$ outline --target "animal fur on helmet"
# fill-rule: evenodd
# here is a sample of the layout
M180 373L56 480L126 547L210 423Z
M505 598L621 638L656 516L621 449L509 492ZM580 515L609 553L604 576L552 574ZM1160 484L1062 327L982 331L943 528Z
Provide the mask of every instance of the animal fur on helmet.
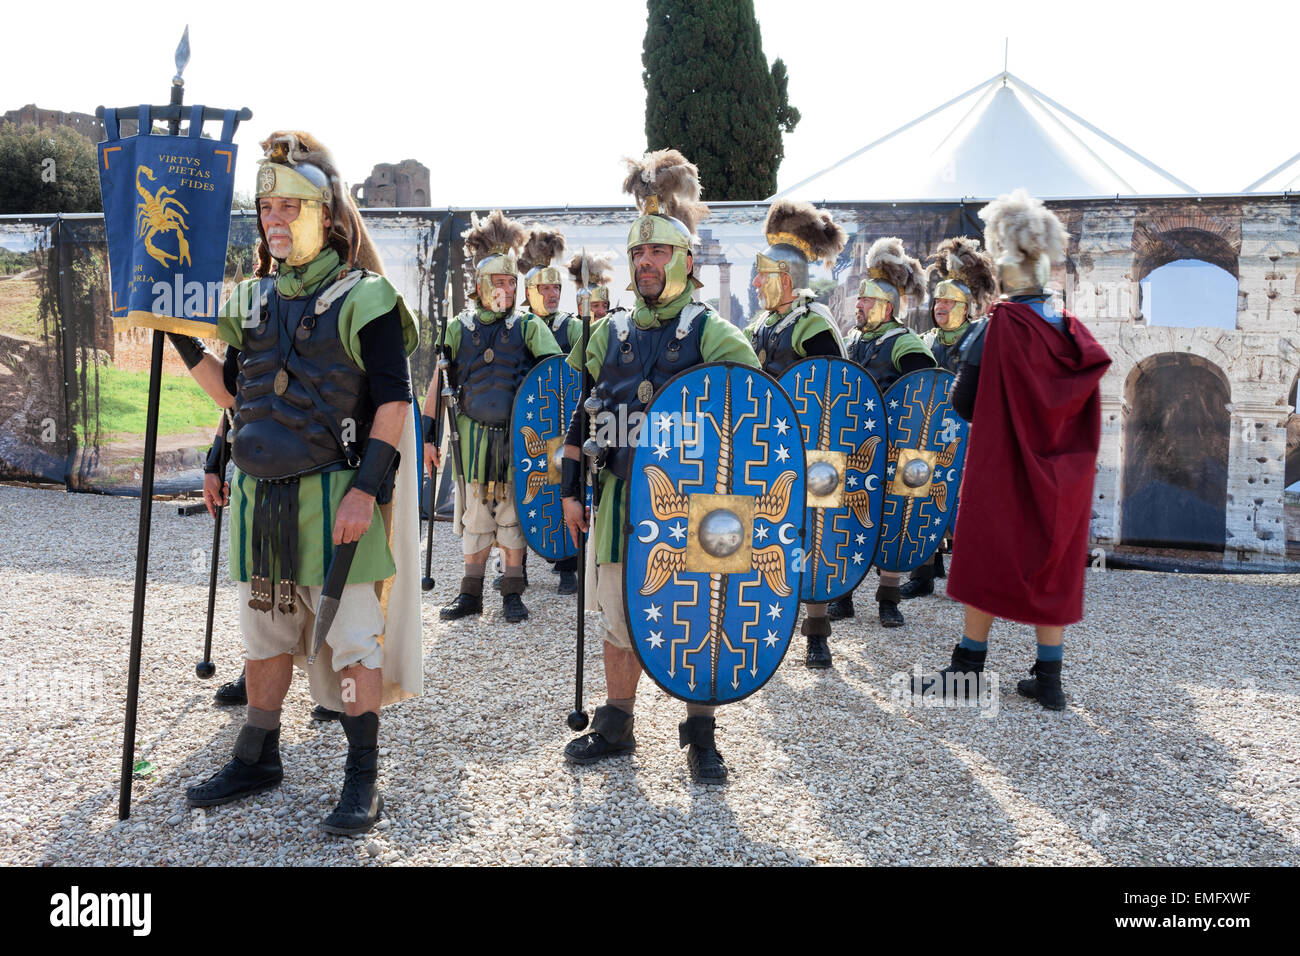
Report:
M646 201L652 196L658 197L659 213L679 220L686 226L694 240L697 226L710 214L707 205L700 201L701 191L698 168L675 149L663 149L644 154L639 160L625 158L629 171L622 189L632 195L639 210L644 212Z
M903 241L896 237L883 237L876 240L869 249L866 260L868 272L878 271L881 277L895 287L902 295L914 298L913 304L924 299L926 290L924 269L918 260L906 254Z
M462 234L465 248L474 263L492 254L494 250L504 247L506 251L518 253L527 241L528 235L527 230L519 221L506 217L501 210L494 210L487 216L480 219L476 213L471 213L471 227Z
M998 294L998 285L993 260L988 254L980 249L978 240L965 236L947 238L940 243L936 250L929 258L931 264L928 271L938 279L955 279L969 288L974 299L975 314L981 313Z
M588 277L589 285L593 288L607 285L614 279L613 262L613 254L608 252L588 253L586 257L588 266ZM574 255L567 264L567 268L576 285L581 287L583 282L582 273L582 261L583 257L580 253Z
M534 268L548 266L563 253L565 245L565 238L558 230L548 229L535 222L529 228L529 233L519 260L519 271L525 274Z
M348 268L361 268L380 275L385 274L382 261L349 191L342 180L332 155L326 147L312 135L300 130L281 130L272 133L260 143L267 159L292 166L304 163L317 166L327 175L333 194L330 211L331 223L325 243L335 250ZM271 274L273 261L264 237L258 244L256 276Z
M832 265L835 258L844 247L848 237L845 230L834 222L830 212L818 209L810 203L778 198L770 207L764 227L764 234L791 233L807 243L812 252L811 261L823 260L828 267Z
M1021 187L1008 195L1002 195L984 207L979 214L985 223L985 243L990 254L996 261L1005 251L1025 262L1036 262L1044 252L1053 264L1065 259L1068 234L1058 218L1039 200L1031 196Z

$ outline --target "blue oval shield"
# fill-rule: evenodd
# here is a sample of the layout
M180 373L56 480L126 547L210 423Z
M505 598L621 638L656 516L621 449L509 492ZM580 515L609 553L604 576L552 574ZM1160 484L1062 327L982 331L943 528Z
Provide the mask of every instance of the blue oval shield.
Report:
M511 448L514 471L514 499L522 531L530 548L550 562L577 554L564 524L560 488L561 478L559 460L570 420L579 403L581 376L559 354L543 360L529 372L519 387L513 403Z
M965 456L968 424L953 411L948 397L955 376L942 369L926 369L909 373L897 381L884 396L889 430L889 444L886 468L886 485L876 563L884 571L908 572L927 561L938 547L955 510Z
M690 703L721 704L739 700L758 690L778 667L786 652L798 612L805 503L804 446L791 400L774 380L754 368L728 363L711 363L685 371L669 381L650 404L634 457L629 493L629 526L624 568L625 609L633 646L646 672L667 692Z
M805 522L808 536L800 596L803 602L829 602L852 592L872 565L877 545L884 492L888 436L884 401L874 379L856 363L836 357L818 356L797 362L784 372L779 383L792 400L806 448L807 512Z

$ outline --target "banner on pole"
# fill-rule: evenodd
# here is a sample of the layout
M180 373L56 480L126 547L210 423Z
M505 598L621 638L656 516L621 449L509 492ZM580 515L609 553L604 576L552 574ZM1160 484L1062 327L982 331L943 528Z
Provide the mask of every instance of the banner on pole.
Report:
M191 107L189 130L185 135L151 134L150 106L139 107L139 135L120 138L116 109L103 112L107 139L98 145L98 162L110 267L112 315L118 327L142 327L214 338L226 258L237 148L232 141L238 118L235 110L225 110L221 136L216 140L201 138L203 105Z

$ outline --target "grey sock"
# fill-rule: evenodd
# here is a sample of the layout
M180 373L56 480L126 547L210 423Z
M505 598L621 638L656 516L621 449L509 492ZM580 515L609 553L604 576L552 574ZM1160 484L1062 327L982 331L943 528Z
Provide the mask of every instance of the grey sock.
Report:
M486 563L482 562L475 564L466 561L464 576L470 578L484 578Z
M264 710L250 705L246 708L246 722L249 726L270 731L280 727L281 719L281 710Z
M717 707L690 703L686 703L686 712L688 717L710 717L714 715L716 711Z
M624 712L630 715L634 714L635 697L622 699L607 698L606 705L615 707Z
M517 577L522 578L524 573L524 569L522 565L514 566L506 565L504 569L504 578L510 578Z

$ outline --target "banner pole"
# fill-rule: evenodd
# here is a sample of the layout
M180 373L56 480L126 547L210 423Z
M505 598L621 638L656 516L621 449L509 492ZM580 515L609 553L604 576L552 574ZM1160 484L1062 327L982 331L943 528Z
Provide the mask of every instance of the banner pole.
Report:
M136 565L126 709L124 721L124 735L119 792L119 820L125 820L130 816L131 787L135 758L135 739L142 644L143 618L147 580L153 494L164 341L164 332L155 329L153 333L142 478L141 482ZM189 56L188 26L176 54L177 73L172 81L170 105L180 107L184 93L182 73ZM175 119L168 120L169 131L173 136L179 134L180 112L177 108ZM149 135L150 130L140 129L138 135Z

